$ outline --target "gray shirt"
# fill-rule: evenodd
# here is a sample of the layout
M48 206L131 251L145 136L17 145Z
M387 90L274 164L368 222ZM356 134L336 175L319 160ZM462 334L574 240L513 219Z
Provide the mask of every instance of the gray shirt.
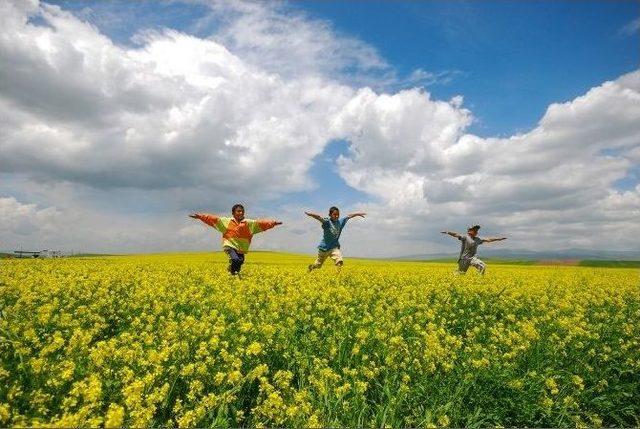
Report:
M466 259L470 259L476 255L478 246L486 241L478 237L472 237L467 234L467 235L459 237L459 239L461 242L461 249L458 261L459 260Z

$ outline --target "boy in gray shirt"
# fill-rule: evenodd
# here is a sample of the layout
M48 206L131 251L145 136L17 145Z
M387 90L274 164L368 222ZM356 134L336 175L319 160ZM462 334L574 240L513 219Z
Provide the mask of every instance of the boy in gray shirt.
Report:
M461 248L458 260L458 273L462 274L466 273L469 267L472 266L476 268L480 274L484 275L486 268L486 264L478 258L476 257L477 249L480 244L504 240L506 239L506 237L494 238L487 238L485 239L478 237L478 230L480 229L480 225L473 225L468 228L466 235L462 235L455 232L446 231L442 231L443 234L447 234L460 240L461 242Z

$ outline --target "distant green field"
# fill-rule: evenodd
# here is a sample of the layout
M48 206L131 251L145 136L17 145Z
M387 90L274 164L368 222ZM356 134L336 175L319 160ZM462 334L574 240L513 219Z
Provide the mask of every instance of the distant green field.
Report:
M514 260L510 259L488 258L483 257L481 258L484 262L499 265L534 265L539 261L533 260ZM443 259L425 260L419 262L438 263L447 263L456 264L458 260L451 258L447 259Z
M588 267L617 268L640 268L640 261L623 261L601 260L538 260L532 259L524 260L480 257L482 260L489 264L496 265L549 265L551 266L556 265L560 266L569 265L574 265ZM402 261L405 262L437 263L439 264L446 263L455 264L456 260L452 258L446 259L436 259L413 261Z
M593 267L600 267L623 268L640 268L640 261L617 261L595 260L582 260L579 264L580 266Z

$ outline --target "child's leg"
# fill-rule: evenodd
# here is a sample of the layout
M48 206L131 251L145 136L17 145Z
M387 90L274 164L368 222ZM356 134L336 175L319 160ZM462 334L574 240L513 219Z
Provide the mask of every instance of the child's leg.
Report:
M245 255L242 253L237 253L238 255L237 272L239 273L245 261Z
M309 270L309 271L320 268L323 264L325 260L329 255L330 253L329 251L325 251L319 250L318 253L317 257L314 263L308 266Z
M335 248L330 250L330 254L331 258L334 262L335 266L342 267L343 263L343 258L341 250L339 248Z
M229 273L232 273L233 261L232 254L231 256L231 251L232 249L228 247L224 247L223 249L226 254L227 254L228 258L228 264L227 271L229 271Z
M225 251L229 257L231 274L236 274L239 272L242 265L244 261L244 255L239 253L236 249L231 248L227 247Z
M470 265L474 266L478 271L481 275L484 275L486 268L486 264L482 261L476 257L473 257L471 260Z
M467 271L470 265L470 260L468 259L460 259L458 262L458 271L456 271L460 274L466 274Z

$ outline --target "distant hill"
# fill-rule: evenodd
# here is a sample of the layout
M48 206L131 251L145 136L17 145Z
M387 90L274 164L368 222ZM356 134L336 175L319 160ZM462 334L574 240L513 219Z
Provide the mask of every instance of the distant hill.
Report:
M508 250L510 249L491 249L486 247L479 250L479 257L504 259L523 260L595 260L618 261L629 261L640 260L640 250L636 251L620 251L600 250L578 249L565 249L554 251ZM422 260L445 259L457 258L459 252L455 252L414 255L409 255L393 259L414 260Z
M479 249L479 257L489 260L511 261L524 263L528 261L534 262L539 261L574 261L576 265L590 265L597 266L598 261L624 262L623 266L629 266L628 261L634 267L640 260L640 251L622 251L575 249L565 249L554 251L535 251L519 249L514 250L490 248L486 246ZM451 252L409 255L389 258L375 258L373 259L416 261L449 261L457 259L459 253L455 250ZM82 254L64 255L74 257L95 257L120 256L116 254L86 253ZM0 250L0 258L15 258L16 256L12 251ZM278 252L256 250L251 253L271 253L283 255L297 255L293 254ZM606 266L615 266L607 262ZM313 255L298 255L308 257Z
M115 256L119 256L118 254L94 253L80 253L72 254L62 253L62 256L67 257L96 257ZM19 257L12 251L0 250L0 259L15 258ZM26 255L22 258L30 258L30 256Z

